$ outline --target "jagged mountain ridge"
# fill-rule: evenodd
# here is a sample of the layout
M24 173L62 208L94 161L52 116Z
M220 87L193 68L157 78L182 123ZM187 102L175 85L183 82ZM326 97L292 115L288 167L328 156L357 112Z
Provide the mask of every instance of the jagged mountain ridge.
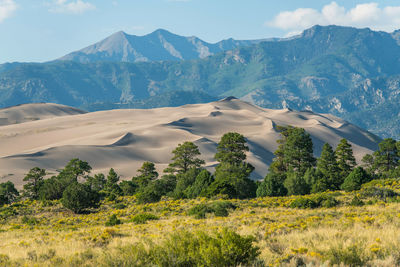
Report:
M317 112L332 113L370 130L379 135L398 138L400 133L398 121L400 94L400 50L398 32L390 33L348 27L330 26L316 26L304 31L301 35L289 39L266 41L249 46L234 49L196 60L128 63L124 62L97 62L84 64L71 61L59 61L42 64L15 64L0 73L0 105L7 106L27 102L55 102L91 110L124 107L150 108L156 106L176 106L184 103L177 101L182 94L185 103L207 102L215 98L232 95L266 108L284 108L288 107L298 110L308 109Z
M103 61L124 62L144 62L174 60L186 60L202 58L227 50L231 50L241 46L248 46L257 43L263 40L235 40L233 39L223 40L214 44L208 43L194 36L186 37L177 35L163 29L159 29L149 34L142 36L130 35L122 31L118 32L95 44L78 51L73 52L62 57L58 60L69 60L84 63Z

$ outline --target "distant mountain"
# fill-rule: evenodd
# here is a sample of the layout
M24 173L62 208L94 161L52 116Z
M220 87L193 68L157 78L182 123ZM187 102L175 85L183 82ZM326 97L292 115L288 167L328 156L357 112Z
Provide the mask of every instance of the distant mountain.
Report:
M170 106L182 104L181 93L187 103L206 102L210 99L232 95L263 107L274 108L290 108L298 110L306 109L321 113L331 113L361 126L381 136L400 137L400 68L400 59L399 32L389 33L348 27L330 26L314 26L294 38L282 40L271 40L222 52L202 59L192 60L129 63L123 62L97 62L84 64L70 61L59 61L42 64L19 64L0 72L0 105L7 106L27 102L53 102L96 110L111 107L139 107Z
M248 46L257 43L263 40L236 40L232 39L224 40L214 44L207 43L196 37L183 37L162 29L159 29L145 36L130 35L122 31L118 32L95 44L78 51L68 54L58 60L69 60L84 63L103 61L124 62L143 62L156 61L179 60L185 60L203 58L226 50L230 50L242 46Z

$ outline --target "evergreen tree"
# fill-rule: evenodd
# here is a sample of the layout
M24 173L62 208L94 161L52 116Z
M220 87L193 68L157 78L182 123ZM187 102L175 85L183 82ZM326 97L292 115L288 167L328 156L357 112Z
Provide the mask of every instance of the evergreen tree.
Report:
M350 174L356 165L356 161L353 152L351 144L345 139L341 139L335 151L335 154L337 159L338 167L340 171L340 176L342 181Z
M217 152L215 156L215 159L220 162L227 163L234 165L240 164L246 160L246 151L250 151L246 143L244 136L238 133L230 132L223 135L217 147Z
M194 184L197 177L201 170L197 168L193 168L184 173L178 174L177 173L176 180L177 180L176 187L173 194L175 199L178 199L187 198L187 188Z
M285 154L285 148L288 136L289 136L294 127L290 126L283 126L277 125L276 128L279 133L280 133L281 137L282 138L277 140L278 146L278 147L274 153L275 157L269 168L270 172L278 174L284 174L288 171L288 167L284 160Z
M215 175L215 181L209 186L212 187L214 183L218 184L220 189L223 184L229 184L229 192L228 196L231 198L237 198L242 199L255 197L256 195L257 186L253 180L249 179L250 175L254 168L250 163L244 162L237 164L231 165L233 164L223 162L219 164L216 168ZM218 191L219 189L215 189L211 194L211 190L208 190L208 196L211 196L220 194L224 194L225 189ZM234 191L230 191L233 187Z
M198 159L196 156L200 155L200 152L197 146L192 142L184 142L183 144L179 144L177 148L172 151L174 155L172 159L174 161L169 164L169 168L166 169L165 172L178 173L183 173L187 172L190 168L200 168L204 164L205 164L204 160Z
M57 177L62 183L66 186L74 182L80 182L80 180L86 180L86 179L92 168L91 167L86 161L79 160L78 158L73 158L75 159L70 160L65 167L61 171Z
M57 176L53 176L49 179L44 179L43 184L40 188L39 191L39 195L41 200L52 200L61 199L64 191L65 189L68 185L64 185Z
M362 184L369 182L371 179L367 172L361 167L357 167L347 176L344 182L341 187L343 190L348 191L352 191L361 189Z
M375 151L373 155L374 155L374 163L377 169L379 174L383 175L387 175L388 172L393 170L398 166L399 158L396 142L396 141L391 138L387 138L385 139L379 143L379 150Z
M1 183L0 184L0 206L7 204L10 204L15 201L15 200L19 195L19 193L12 182L8 181L9 182Z
M159 175L157 171L156 172L155 164L152 162L146 162L148 161L144 162L140 169L138 169L138 171L142 177L148 177L152 180L156 179L158 176Z
M303 176L306 170L311 167L315 165L315 159L313 155L313 145L312 140L310 136L304 129L300 128L294 128L289 131L286 139L286 143L284 144L283 159L286 171L290 171L298 173L301 176Z
M325 143L322 149L321 155L319 159L318 157L317 164L317 169L325 176L326 182L325 184L328 186L328 189L336 190L340 189L340 185L342 184L344 180L341 176L339 172L340 172L337 161L336 156L331 146L327 143Z
M119 186L121 189L123 195L126 196L131 196L133 195L137 192L138 188L137 184L131 181L122 181L119 185Z
M92 168L87 162L74 158L68 162L66 166L62 169L58 175L45 180L39 190L40 199L45 200L51 200L60 199L63 195L64 190L72 183L76 183L80 181L84 181L89 178L89 174Z
M305 173L304 178L310 189L310 193L313 193L324 192L330 189L330 178L326 175L325 175L317 168L309 168Z
M24 190L23 195L28 198L31 199L35 199L35 200L39 198L39 192L40 188L43 184L44 176L46 175L46 171L45 170L38 167L33 167L24 178L23 181L28 182L23 186Z
M366 154L362 159L362 166L370 176L374 176L376 171L376 167L374 162L374 158L373 155L369 154Z
M94 177L88 177L86 183L93 191L99 192L103 190L104 190L107 181L104 175L105 174L100 173L99 174L95 174Z
M284 184L285 188L287 189L288 195L304 195L309 193L310 191L309 185L306 182L303 176L302 176L297 172L288 172L287 174L287 178L285 179Z
M99 200L99 195L95 192L90 189L87 185L76 182L71 184L64 190L62 199L61 200L63 206L71 210L75 213L81 213L88 208L97 207Z
M118 182L120 178L113 168L111 168L107 176L107 180L105 185L104 190L109 198L114 198L117 196L118 196L122 195L122 191L118 184Z
M186 189L186 196L189 198L195 198L199 196L205 196L207 191L207 188L213 183L214 179L213 175L208 171L204 169L196 176L194 183Z
M159 174L156 170L154 163L150 162L144 162L140 169L136 170L139 174L139 175L132 178L132 182L139 188L143 188L148 185L151 181L157 179Z
M263 181L259 184L256 192L257 196L257 197L274 196L284 196L287 194L287 190L283 184L286 177L285 175L271 172L266 175L266 176Z
M252 165L246 162L246 153L249 149L246 144L244 136L238 133L231 132L223 135L217 147L217 152L215 157L220 163L216 166L215 179L207 191L207 195L211 196L219 194L226 194L231 198L249 198L255 196L257 187L254 181L249 179L251 172L255 169Z

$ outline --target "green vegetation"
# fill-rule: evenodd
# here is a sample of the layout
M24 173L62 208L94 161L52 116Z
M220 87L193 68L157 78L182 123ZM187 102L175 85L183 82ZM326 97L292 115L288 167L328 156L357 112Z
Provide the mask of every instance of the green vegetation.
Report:
M102 174L91 175L90 164L74 158L56 175L44 180L45 170L33 167L26 176L26 185L21 196L10 181L0 184L0 239L13 240L0 247L0 261L2 265L18 266L23 265L108 266L129 265L158 266L251 266L303 264L379 265L383 261L392 266L398 263L397 252L400 248L392 238L399 230L400 180L396 176L400 169L398 142L386 139L379 145L379 150L364 158L364 167L354 165L352 152L346 140L341 140L335 152L330 145L325 144L320 157L316 160L312 155L311 137L302 129L278 126L282 135L270 171L262 182L255 183L249 177L254 168L246 160L247 143L244 137L237 133L227 133L221 137L215 158L219 161L214 174L203 168L197 146L187 141L174 150L173 160L180 163L170 165L160 179L153 163L146 161L131 180L121 182L118 174L111 168L106 176ZM15 254L1 254L12 247ZM345 179L340 175L349 172ZM298 154L304 155L305 159L299 158ZM77 251L72 248L79 244Z

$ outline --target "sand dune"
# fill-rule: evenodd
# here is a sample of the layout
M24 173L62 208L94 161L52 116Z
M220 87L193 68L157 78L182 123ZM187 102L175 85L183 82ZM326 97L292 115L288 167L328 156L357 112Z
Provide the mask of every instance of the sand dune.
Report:
M15 124L44 119L70 115L83 114L87 112L75 108L63 105L48 103L37 103L35 104L24 104L16 106L0 109L0 126L4 125Z
M276 141L280 136L276 129L276 125L289 125L305 128L313 137L315 154L319 156L323 143L328 142L335 148L341 138L346 138L352 143L356 158L360 160L363 155L376 149L379 139L366 131L333 116L325 114L316 114L308 111L274 110L260 108L234 98L229 98L221 101L204 104L187 105L173 108L163 108L148 110L115 110L78 114L73 112L68 116L49 116L38 106L29 111L32 117L40 118L38 120L9 125L0 126L0 181L11 180L20 186L25 173L32 167L37 166L48 169L52 173L61 168L72 158L76 157L89 162L95 172L106 172L111 166L124 178L129 178L136 174L136 169L145 161L155 162L159 172L170 163L171 151L181 142L192 141L198 145L208 168L212 169L216 163L213 157L220 137L225 133L231 131L239 132L247 138L250 149L248 159L256 168L253 177L257 179L264 177L271 162L277 145ZM51 104L40 104L43 108L60 106ZM25 114L22 108L20 112L16 106L14 114ZM60 114L67 115L68 111L63 110ZM16 120L22 122L23 118ZM23 115L17 118L27 117Z

